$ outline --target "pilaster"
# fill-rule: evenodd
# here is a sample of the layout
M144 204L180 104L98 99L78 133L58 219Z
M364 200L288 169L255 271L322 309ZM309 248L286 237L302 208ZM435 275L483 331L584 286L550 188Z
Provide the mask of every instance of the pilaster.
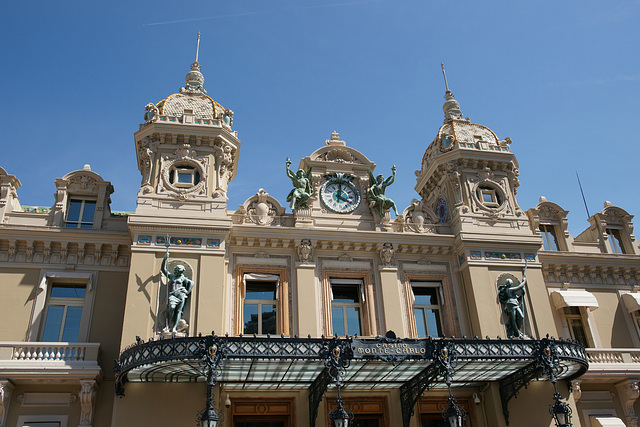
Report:
M319 308L319 295L317 282L315 272L316 264L308 262L300 262L296 264L297 302L298 309L304 308L304 312L300 311L298 318L298 332L299 336L305 336L310 335L313 337L318 337L322 335L321 324L321 320Z

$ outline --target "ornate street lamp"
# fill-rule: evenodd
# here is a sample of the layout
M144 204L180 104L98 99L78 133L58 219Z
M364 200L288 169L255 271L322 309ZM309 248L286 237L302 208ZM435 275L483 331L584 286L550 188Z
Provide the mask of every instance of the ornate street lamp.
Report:
M329 375L335 380L337 393L336 404L336 409L329 414L329 418L335 427L349 427L353 418L353 414L345 409L340 390L341 388L341 377L343 374L345 369L349 364L349 359L342 350L340 346L336 345L332 350L326 365L329 369Z
M220 420L219 414L215 411L213 403L214 395L214 387L216 383L217 371L220 362L221 354L218 353L218 347L214 344L207 349L204 354L204 363L206 364L207 388L206 408L197 417L199 424L203 427L217 427Z
M557 427L572 427L571 418L572 411L568 404L562 401L562 397L558 391L556 385L558 378L558 367L559 361L557 351L554 345L554 340L547 337L541 341L541 350L539 357L538 364L545 370L548 377L554 388L554 397L555 403L550 405L549 412L552 415Z
M466 415L465 411L460 408L456 403L455 399L450 392L449 397L449 407L443 411L443 416L448 423L449 427L463 427L463 421Z
M353 418L353 414L347 411L344 407L343 402L341 396L338 396L336 403L337 406L335 410L328 415L330 419L336 427L349 427Z
M572 411L569 405L561 401L561 395L556 391L554 395L555 403L550 405L549 410L555 421L557 427L572 427L571 419L571 415Z

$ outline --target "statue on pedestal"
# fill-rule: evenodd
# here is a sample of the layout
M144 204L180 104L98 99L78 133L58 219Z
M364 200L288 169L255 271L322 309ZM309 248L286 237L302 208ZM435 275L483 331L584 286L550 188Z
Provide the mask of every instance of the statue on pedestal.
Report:
M178 332L179 324L181 320L186 302L195 284L192 280L185 276L185 269L184 265L179 264L174 267L173 273L169 273L166 265L169 257L169 252L167 251L163 259L161 266L161 273L168 278L168 298L166 312L166 325L163 331L173 333Z
M498 293L499 299L503 306L503 311L507 317L508 321L506 325L508 337L524 337L524 298L525 292L524 288L526 283L526 271L527 265L525 259L525 266L521 283L516 286L511 278L507 278L504 283L498 287Z

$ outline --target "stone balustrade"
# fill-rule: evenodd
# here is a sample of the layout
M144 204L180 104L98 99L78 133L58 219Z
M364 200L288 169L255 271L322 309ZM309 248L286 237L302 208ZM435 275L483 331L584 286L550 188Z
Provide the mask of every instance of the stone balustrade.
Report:
M639 364L638 369L640 369L640 349L633 349L617 348L613 349L591 348L587 348L586 351L587 355L587 359L590 365L599 364L597 365L606 364Z
M54 361L60 361L69 363L76 362L97 362L98 358L99 347L98 343L37 342L0 342L0 360L25 361L45 362Z

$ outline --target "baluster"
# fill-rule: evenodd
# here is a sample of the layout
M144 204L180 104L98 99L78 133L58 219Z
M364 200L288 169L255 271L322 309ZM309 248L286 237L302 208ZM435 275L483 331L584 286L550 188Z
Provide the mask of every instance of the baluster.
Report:
M54 360L61 360L62 356L61 349L61 347L57 347L53 350L56 352L55 355Z
M43 347L40 347L37 355L38 360L42 360L43 358Z

